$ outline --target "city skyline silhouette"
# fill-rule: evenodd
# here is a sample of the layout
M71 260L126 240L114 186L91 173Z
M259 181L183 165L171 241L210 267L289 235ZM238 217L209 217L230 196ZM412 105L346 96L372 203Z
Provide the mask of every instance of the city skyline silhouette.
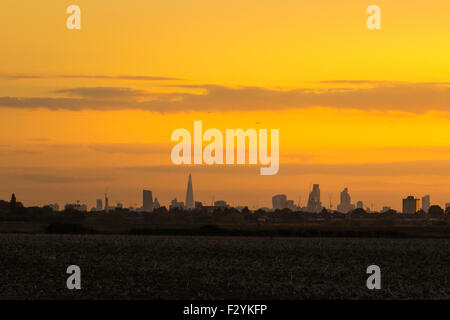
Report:
M271 206L267 206L249 205L245 203L237 204L233 204L229 202L224 198L218 200L213 197L210 202L194 198L194 191L192 177L191 173L189 173L184 201L178 201L176 196L168 203L159 202L158 197L153 198L153 190L143 189L142 192L141 204L137 203L127 206L119 199L114 202L110 200L110 196L106 192L103 199L95 199L96 206L89 208L86 203L79 200L68 202L62 205L58 203L48 203L43 206L49 206L56 211L71 208L75 208L82 211L108 211L118 209L125 209L133 211L151 212L162 207L169 209L179 208L185 210L191 210L203 207L220 207L225 206L229 207L242 208L246 207L254 210L261 209L268 211L288 209L292 211L301 211L306 212L319 213L323 210L335 211L342 213L347 213L361 208L367 212L385 212L391 210L407 213L415 213L422 210L427 213L431 205L443 207L443 210L450 208L450 202L446 202L443 206L431 202L431 196L428 194L418 198L413 195L409 195L401 199L402 204L400 209L391 206L383 205L379 208L374 208L373 200L368 203L361 200L352 201L348 186L340 192L340 201L333 204L332 199L332 195L328 193L328 203L321 197L320 184L313 184L310 188L310 192L304 203L301 203L301 196L296 204L294 200L288 200L286 194L276 194L271 197ZM15 193L12 193L12 201L16 201Z

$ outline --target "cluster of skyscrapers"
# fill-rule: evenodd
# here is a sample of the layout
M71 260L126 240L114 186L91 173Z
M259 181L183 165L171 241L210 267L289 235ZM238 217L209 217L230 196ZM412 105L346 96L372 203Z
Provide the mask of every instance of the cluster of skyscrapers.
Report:
M190 210L197 208L205 208L210 209L218 207L224 208L229 207L229 206L226 201L222 200L218 200L214 202L212 206L205 206L201 203L203 202L195 201L194 200L194 193L193 188L192 179L191 175L189 175L187 188L185 202L179 201L176 198L171 201L169 208L172 209L177 209L175 208Z
M322 204L319 184L314 184L312 189L309 195L307 204L304 208L299 205L301 204L295 205L293 200L288 200L286 195L282 194L278 194L272 197L272 205L274 210L279 209L289 209L295 211L300 211L316 213L320 212L324 209L326 209ZM431 206L430 195L425 195L422 199L422 207L420 206L421 200L417 199L413 196L409 196L403 200L402 213L415 213L421 210L428 212ZM364 209L367 211L372 211L368 208L364 208L364 205L362 201L358 201L356 205L351 203L351 197L347 188L345 188L340 194L340 202L337 206L337 211L344 213L347 213L355 209ZM385 212L391 210L391 207L384 206L381 212ZM450 203L446 203L446 209L450 207ZM328 209L332 209L332 203Z
M193 189L192 176L189 174L188 181L185 202L176 200L176 198L171 201L169 208L174 209L178 208L181 209L190 210L201 207L206 208L216 208L218 207L223 208L230 207L226 201L222 200L213 201L212 206L203 206L202 202L194 201L194 193ZM157 198L153 198L153 191L144 189L142 193L142 207L136 208L132 207L126 208L130 210L141 212L150 212L161 207L161 206ZM124 207L119 201L116 206L111 206L109 203L109 198L107 194L105 194L104 201L103 203L103 199L96 199L96 207L92 208L91 211L109 211L117 209L121 209ZM69 209L81 211L88 211L87 205L81 204L79 200L75 203L66 204L64 209ZM59 211L59 206L56 204L51 204L50 206L54 211Z
M431 204L430 195L425 195L421 200L416 198L413 196L408 196L407 198L403 199L403 212L406 213L414 213L420 210L421 208L424 212L428 212L431 206ZM450 203L446 203L445 207L446 209L450 207ZM421 203L422 201L422 205L421 207Z
M319 212L323 210L321 199L320 190L319 184L314 184L312 190L309 195L308 202L306 207L300 207L301 204L295 205L293 200L288 200L285 194L279 194L272 197L272 203L273 209L288 209L296 211Z
M319 184L314 184L309 194L306 206L301 207L299 202L296 206L293 200L289 200L285 194L278 194L272 197L272 207L274 210L279 209L289 209L293 211L301 211L305 212L318 213L325 209L333 209L330 196L330 203L328 208L322 205L321 198L321 193ZM229 206L226 201L222 200L213 201L212 206L205 206L200 202L194 200L194 195L192 179L191 175L189 174L187 186L185 202L176 200L176 198L171 201L169 208L172 210L177 208L181 209L190 210L197 208L206 208L213 209L219 207L224 208ZM425 195L422 199L418 199L413 196L409 196L402 201L402 213L415 213L421 210L428 212L431 206L430 195ZM357 201L356 205L351 203L351 198L348 188L345 188L340 194L340 202L336 208L338 212L347 213L356 209L364 209L368 212L373 210L364 207L363 201ZM153 199L153 194L151 190L143 190L142 197L142 207L138 208L127 208L133 211L150 212L161 207L157 198ZM102 199L96 199L96 207L91 209L91 211L107 211L124 208L121 203L117 203L117 206L110 206L108 197L105 193L104 205ZM73 209L83 211L87 211L87 206L78 202L74 204L67 204L64 209ZM58 204L52 204L51 207L56 211L60 210ZM380 212L385 212L391 210L390 207L384 206ZM272 209L266 208L260 208L269 212ZM446 203L446 209L450 207L450 203ZM242 209L245 207L237 207L237 209Z

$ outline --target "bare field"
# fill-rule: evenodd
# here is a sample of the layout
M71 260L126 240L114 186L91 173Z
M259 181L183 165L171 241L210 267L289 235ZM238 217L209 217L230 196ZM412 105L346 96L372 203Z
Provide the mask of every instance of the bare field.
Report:
M450 299L450 239L321 238L191 237L112 235L84 235L0 234L0 299ZM382 290L371 291L366 288L366 267L372 264L380 266L382 274ZM81 267L82 290L69 291L66 287L66 267L73 264Z

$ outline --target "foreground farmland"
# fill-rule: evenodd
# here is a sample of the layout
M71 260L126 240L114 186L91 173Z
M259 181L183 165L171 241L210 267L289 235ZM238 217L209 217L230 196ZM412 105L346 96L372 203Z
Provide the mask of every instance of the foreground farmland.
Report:
M54 235L0 234L0 299L57 299L241 299L393 299L450 299L450 239L282 238L195 237L109 235ZM380 265L382 273L382 291L369 291L366 287L366 267L372 264ZM73 264L81 266L82 291L71 291L66 288L66 267Z

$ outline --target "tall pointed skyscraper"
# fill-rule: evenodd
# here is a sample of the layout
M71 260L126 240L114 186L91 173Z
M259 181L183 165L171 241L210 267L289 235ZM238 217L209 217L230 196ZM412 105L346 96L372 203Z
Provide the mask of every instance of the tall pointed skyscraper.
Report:
M186 205L186 209L193 209L195 208L194 201L193 189L192 182L191 174L189 174L188 184L187 189L185 207Z

